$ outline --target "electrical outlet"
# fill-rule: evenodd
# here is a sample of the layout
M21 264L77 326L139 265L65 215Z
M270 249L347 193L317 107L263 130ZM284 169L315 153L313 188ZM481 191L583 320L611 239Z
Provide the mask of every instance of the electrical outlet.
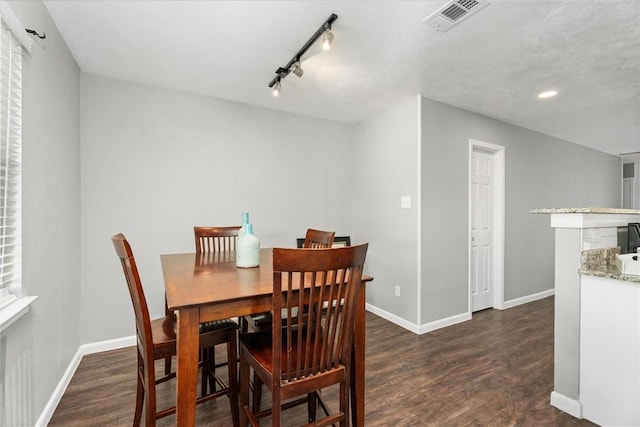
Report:
M395 288L395 296L398 297L400 296L400 286L396 285Z
M411 196L402 196L401 199L401 205L400 207L404 209L410 209L411 207Z

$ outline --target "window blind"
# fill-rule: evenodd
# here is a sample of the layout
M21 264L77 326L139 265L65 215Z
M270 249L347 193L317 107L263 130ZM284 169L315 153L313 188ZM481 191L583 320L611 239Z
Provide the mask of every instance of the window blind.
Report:
M0 17L1 26L0 43L0 308L15 299L20 290L21 278L21 148L22 126L22 48L11 32L5 25L5 20Z

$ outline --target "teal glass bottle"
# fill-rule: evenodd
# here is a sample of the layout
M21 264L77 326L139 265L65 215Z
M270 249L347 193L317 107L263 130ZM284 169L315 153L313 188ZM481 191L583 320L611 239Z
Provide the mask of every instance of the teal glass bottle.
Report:
M258 238L253 233L253 224L247 224L243 235L238 237L236 255L236 263L237 267L246 268L258 267L260 263L260 243Z
M242 227L239 229L238 234L238 238L246 233L246 228L249 223L249 213L247 212L243 212L243 220Z

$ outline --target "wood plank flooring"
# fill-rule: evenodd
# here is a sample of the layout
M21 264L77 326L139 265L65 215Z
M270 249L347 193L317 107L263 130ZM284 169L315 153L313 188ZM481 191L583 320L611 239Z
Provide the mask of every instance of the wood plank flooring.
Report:
M576 419L550 406L549 399L553 384L553 297L502 311L490 310L475 313L470 321L418 336L367 312L366 383L366 426L593 426L589 421ZM135 400L135 349L131 347L92 355L84 357L51 420L49 426L124 426L132 423ZM222 398L197 406L197 425L231 426L228 399ZM282 425L300 425L306 421L306 407L300 407L286 412ZM160 405L173 404L175 381L158 386ZM334 387L322 393L331 406L337 407L336 391ZM165 426L176 424L173 415L159 421L158 425ZM269 405L267 391L262 405Z

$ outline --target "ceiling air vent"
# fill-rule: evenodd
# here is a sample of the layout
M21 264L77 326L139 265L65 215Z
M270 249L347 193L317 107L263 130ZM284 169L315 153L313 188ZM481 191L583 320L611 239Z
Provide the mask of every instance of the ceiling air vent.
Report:
M438 10L422 20L439 31L444 32L456 25L485 7L489 4L487 1L477 0L455 0L447 3Z

